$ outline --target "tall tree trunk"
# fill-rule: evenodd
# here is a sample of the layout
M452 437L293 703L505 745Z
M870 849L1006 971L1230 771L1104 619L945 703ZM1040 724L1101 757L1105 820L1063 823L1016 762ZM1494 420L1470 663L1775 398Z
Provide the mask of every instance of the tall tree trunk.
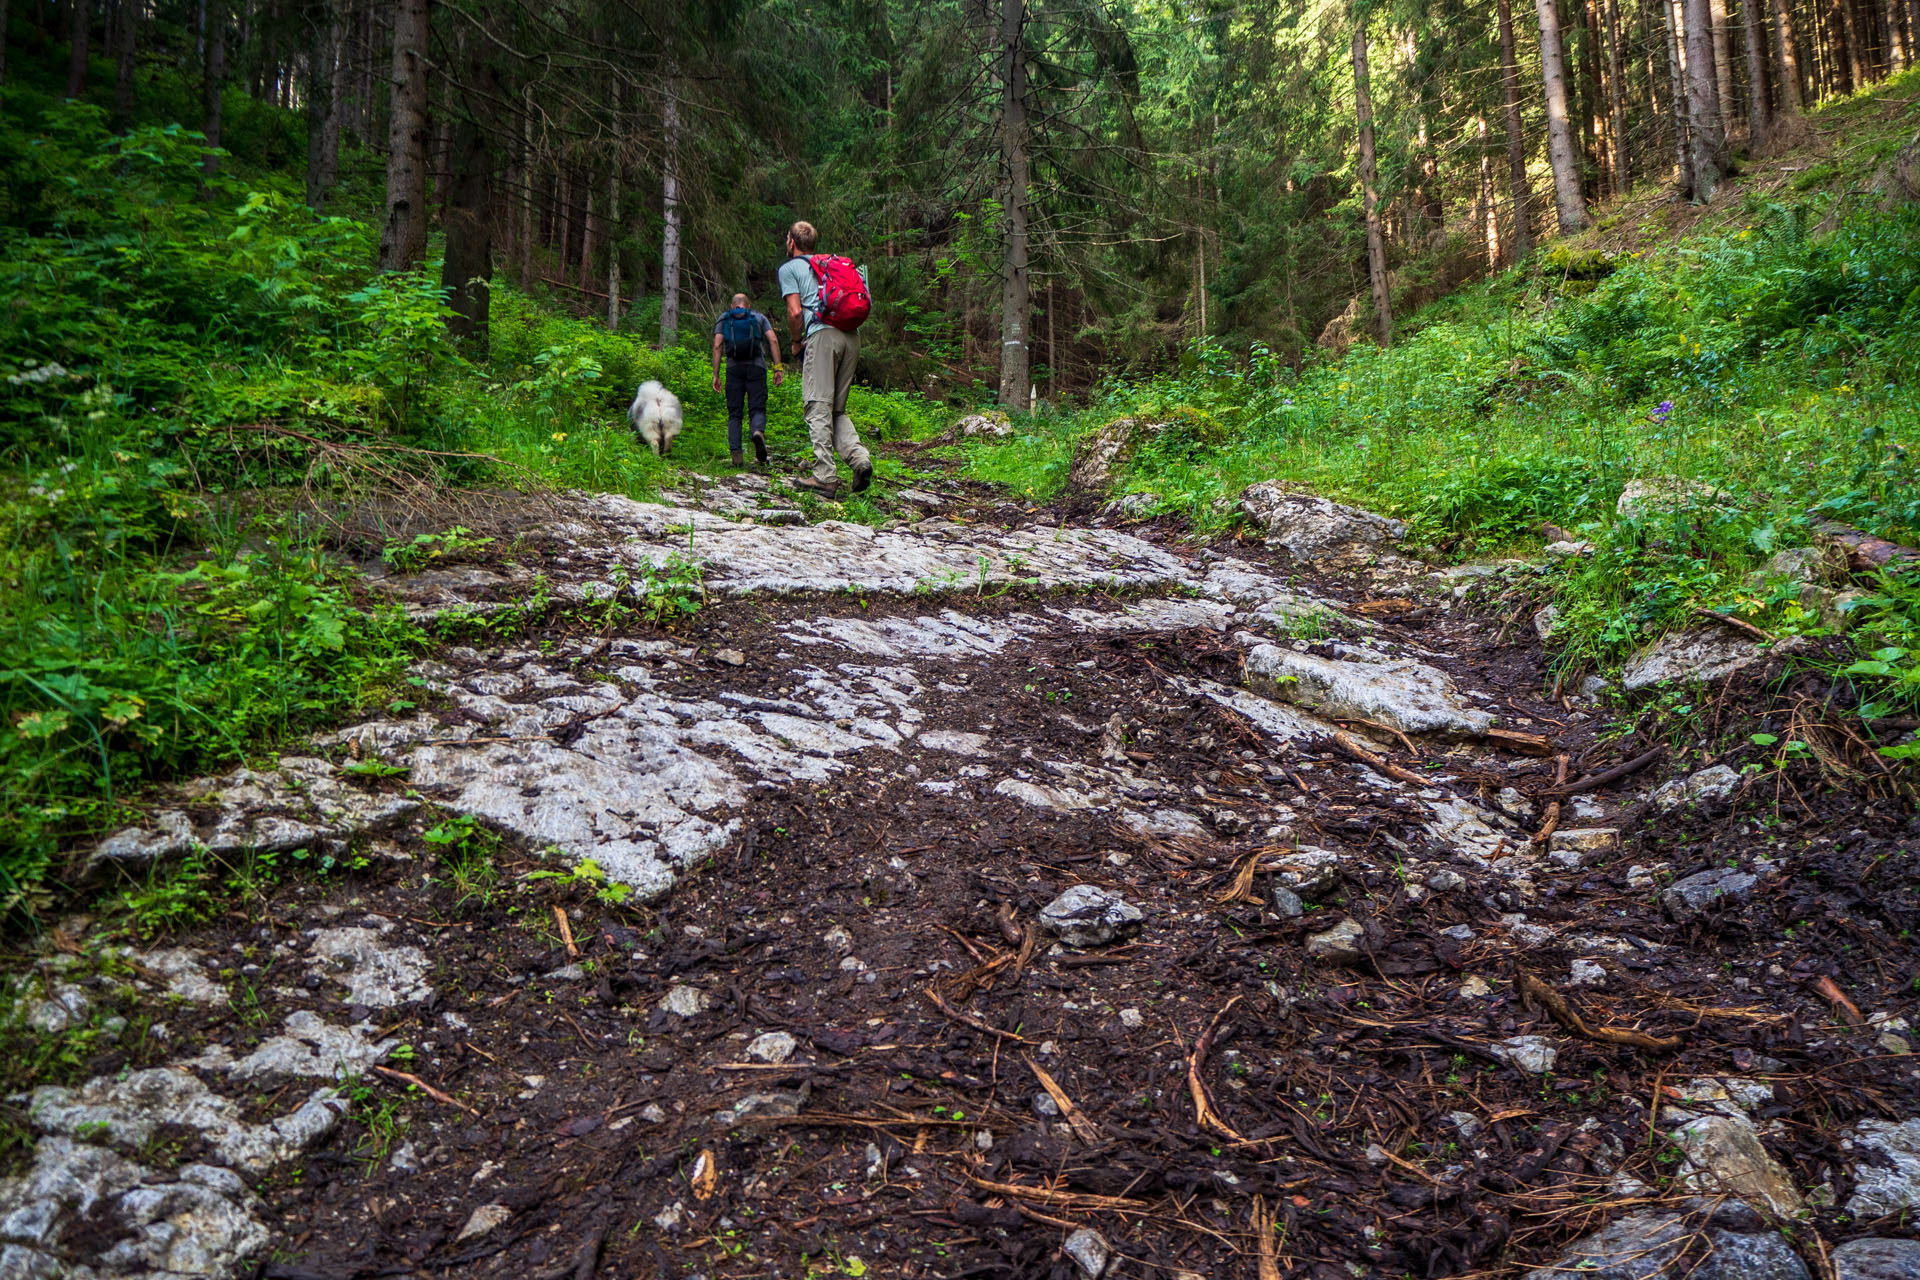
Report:
M1392 343L1393 321L1384 234L1380 215L1372 105L1370 95L1366 23L1363 14L1356 13L1352 49L1356 117L1358 125L1359 160L1365 213L1369 279L1374 312L1376 337L1383 349Z
M1775 51L1779 73L1775 79L1780 92L1779 106L1782 114L1790 117L1799 115L1804 108L1796 38L1791 15L1791 0L1772 0L1775 22Z
M1555 0L1536 0L1548 125L1549 158L1554 180L1556 207L1559 225L1563 233L1585 229L1587 223L1576 144L1568 106L1564 52Z
M1608 51L1608 98L1612 132L1613 184L1616 195L1631 192L1632 180L1627 138L1626 77L1617 0L1605 0L1605 17Z
M1688 100L1686 88L1684 52L1681 42L1679 8L1682 0L1657 0L1662 9L1665 26L1669 74L1669 93L1672 110L1676 182L1681 193L1690 197L1695 189L1688 123Z
M519 240L520 266L520 286L523 293L531 290L534 254L539 239L534 216L534 176L536 164L533 134L533 87L531 81L522 88L522 182L519 198L521 215Z
M1694 181L1692 197L1702 205L1711 201L1720 180L1728 168L1725 141L1718 108L1711 24L1711 0L1684 0L1689 136Z
M1764 23L1759 10L1760 0L1740 0L1744 33L1745 57L1749 86L1749 123L1750 145L1756 154L1767 146L1773 129L1767 75L1767 62Z
M621 315L621 275L620 244L623 229L621 168L623 160L620 103L620 85L616 79L611 90L612 129L615 145L609 168L606 247L607 251L607 285L608 305L607 322L609 330L618 331Z
M1604 167L1600 130L1596 127L1598 110L1597 64L1594 54L1593 27L1588 18L1588 0L1569 0L1572 22L1572 39L1569 43L1569 68L1574 77L1576 115L1581 135L1580 174L1583 199L1598 197L1597 180Z
M583 292L591 288L592 284L591 264L595 246L594 230L595 192L591 172L583 175L582 183L585 193L578 275L580 286Z
M1898 74L1903 71L1911 60L1911 52L1902 29L1900 7L1896 0L1882 0L1882 18L1887 34L1887 51L1889 74Z
M1530 190L1520 97L1520 75L1517 62L1510 0L1497 0L1510 192L1513 208L1513 257L1517 260L1530 254L1534 246L1529 212Z
M1489 127L1484 115L1475 118L1478 147L1478 175L1475 217L1485 254L1487 273L1496 269L1501 257L1501 247L1495 205L1495 187L1493 155Z
M333 179L328 167L329 135L337 135L338 126L334 96L336 43L334 5L323 0L307 6L310 39L308 76L305 87L307 126L306 196L309 207L317 212L323 209Z
M999 368L999 404L1010 410L1028 410L1031 391L1028 321L1030 309L1029 253L1027 211L1028 178L1027 97L1023 36L1026 0L1002 0L1000 71L1002 90L1000 157L1005 184L1002 205L1001 338Z
M448 331L472 354L483 357L488 347L493 240L493 160L489 131L479 120L494 111L494 72L484 58L470 61L466 79L471 88L462 93L462 114L453 129L447 197L443 218L446 242L441 281L454 314L448 320Z
M409 270L424 260L427 238L427 175L429 131L427 84L429 0L394 0L392 15L393 32L389 118L389 152L386 170L385 226L380 247L380 265L383 270Z
M112 34L115 60L115 83L111 122L113 132L122 133L130 127L132 118L135 63L142 6L135 0L118 0ZM0 0L0 30L4 30L5 0Z
M1736 109L1734 78L1729 37L1729 23L1726 0L1709 0L1711 35L1710 45L1715 69L1714 79L1716 114L1720 121L1723 141Z
M1838 11L1841 20L1839 28L1844 46L1845 64L1848 73L1850 90L1856 92L1866 87L1869 81L1869 76L1864 47L1860 38L1852 3L1847 0L1834 0L1834 8Z
M6 65L5 58L7 42L5 36L8 29L9 15L9 7L8 0L0 0L0 82L4 82Z
M660 347L670 347L677 337L680 299L681 211L680 159L682 142L678 76L669 76L663 109L663 189L662 298L660 329Z
M203 9L205 20L205 58L202 87L203 91L204 127L207 149L203 161L203 169L209 175L217 174L219 167L217 151L221 144L224 92L227 76L227 23L226 0L206 0Z
M92 6L89 0L70 0L70 53L66 94L69 99L77 99L85 93L89 59L89 49Z

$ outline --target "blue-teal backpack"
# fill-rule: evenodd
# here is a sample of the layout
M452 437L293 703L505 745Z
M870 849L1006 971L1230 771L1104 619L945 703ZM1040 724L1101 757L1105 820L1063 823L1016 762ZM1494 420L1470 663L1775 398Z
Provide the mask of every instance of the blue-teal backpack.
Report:
M720 329L725 355L732 361L752 361L760 356L761 340L761 326L758 319L750 309L732 308L722 314Z

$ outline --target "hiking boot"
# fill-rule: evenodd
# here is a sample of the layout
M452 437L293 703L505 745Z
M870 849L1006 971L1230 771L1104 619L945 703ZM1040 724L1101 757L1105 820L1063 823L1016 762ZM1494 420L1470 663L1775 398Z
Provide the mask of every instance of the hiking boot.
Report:
M857 493L864 491L870 486L873 474L872 464L869 462L854 469L851 491Z
M830 500L837 495L837 483L832 481L822 482L807 475L794 479L791 483L793 488Z
M744 457L742 451L736 449L731 451L730 456L732 466L737 469L744 468L745 464Z
M756 432L750 436L757 464L763 467L767 466L768 456L764 433Z

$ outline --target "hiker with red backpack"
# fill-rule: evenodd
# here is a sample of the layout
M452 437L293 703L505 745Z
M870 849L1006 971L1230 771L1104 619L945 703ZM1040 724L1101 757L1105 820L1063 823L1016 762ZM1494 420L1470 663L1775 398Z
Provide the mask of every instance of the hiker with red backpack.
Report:
M728 435L731 463L736 469L744 466L741 434L743 407L747 414L757 463L764 467L768 460L765 439L769 355L772 362L773 386L780 386L785 370L780 361L780 347L771 321L766 315L749 307L747 294L734 294L731 308L719 316L714 326L712 350L713 390L724 393L728 412ZM725 360L723 385L722 364Z
M801 385L805 416L814 452L813 475L795 480L795 487L831 498L837 493L836 453L853 469L852 492L862 492L872 483L872 461L845 409L860 348L858 329L871 310L871 297L865 274L848 257L815 253L819 234L809 222L799 221L791 226L786 239L787 259L778 271L779 286L785 301L791 341L802 353Z

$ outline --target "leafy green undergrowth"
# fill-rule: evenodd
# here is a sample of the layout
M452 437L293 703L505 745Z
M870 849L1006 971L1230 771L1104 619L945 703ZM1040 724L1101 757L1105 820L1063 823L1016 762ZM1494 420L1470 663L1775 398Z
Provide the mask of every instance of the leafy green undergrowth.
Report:
M1297 378L1257 349L1246 363L1211 345L1189 352L1180 376L1110 387L1081 412L1020 418L1011 443L961 445L969 473L1041 499L1061 491L1076 441L1101 424L1126 415L1176 423L1135 450L1116 487L1156 495L1159 510L1185 515L1204 531L1235 525L1237 495L1252 482L1279 479L1404 517L1416 542L1456 558L1541 546L1536 527L1550 521L1595 544L1557 583L1559 661L1569 672L1611 664L1702 606L1730 610L1777 633L1808 632L1852 622L1889 670L1855 670L1881 697L1913 702L1920 646L1912 643L1920 586L1901 578L1821 611L1789 583L1756 572L1776 551L1806 544L1817 519L1838 519L1910 543L1920 532L1920 492L1913 448L1920 435L1920 209L1855 215L1828 236L1811 234L1806 209L1776 207L1748 227L1585 268L1579 290L1551 267L1491 279L1415 317L1395 348L1356 347L1342 362L1313 367ZM1629 480L1667 476L1719 490L1722 496L1622 518L1615 506ZM1178 423L1196 413L1222 426L1225 444Z
M362 221L311 214L286 175L203 171L204 140L181 127L142 127L116 139L97 108L68 102L29 124L0 116L0 286L9 302L0 315L0 915L37 906L64 842L126 822L151 783L264 755L308 728L389 701L406 663L432 641L396 611L373 607L337 550L386 551L391 569L407 573L487 545L453 505L436 527L435 496L458 487L578 487L651 498L690 468L727 469L724 397L711 389L708 334L694 321L677 347L656 352L637 334L561 315L497 282L489 351L462 349L451 336L436 264L383 276L372 271L376 233ZM686 425L669 459L658 459L631 435L624 414L636 384L657 377L682 397ZM856 389L849 408L870 440L922 433L941 411L921 397ZM797 470L809 455L796 381L773 392L769 436L777 466ZM686 589L641 590L631 616L656 623L690 608ZM833 514L877 523L885 504L863 497ZM514 626L513 616L468 620L492 634ZM531 598L516 613L532 621L544 608Z

